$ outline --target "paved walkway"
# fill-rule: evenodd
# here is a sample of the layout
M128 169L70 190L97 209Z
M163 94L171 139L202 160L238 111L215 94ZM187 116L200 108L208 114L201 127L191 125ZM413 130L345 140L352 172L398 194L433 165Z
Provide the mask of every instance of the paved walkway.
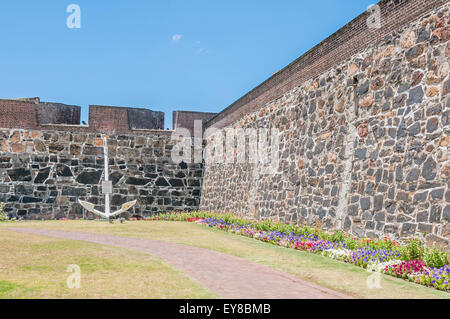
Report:
M277 270L237 257L211 250L166 242L101 234L50 230L26 228L7 228L8 230L21 232L29 234L62 238L115 246L146 252L160 257L167 262L185 273L211 291L226 299L341 299L350 297L338 292L301 280Z

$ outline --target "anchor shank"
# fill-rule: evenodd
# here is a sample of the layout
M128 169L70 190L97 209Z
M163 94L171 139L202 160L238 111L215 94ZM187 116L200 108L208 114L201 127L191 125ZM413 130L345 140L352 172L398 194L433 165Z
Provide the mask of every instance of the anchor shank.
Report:
M108 155L107 138L105 137L103 137L104 145L104 170L105 180L106 182L109 181L109 160ZM105 215L108 216L108 220L110 216L110 196L109 192L105 192Z

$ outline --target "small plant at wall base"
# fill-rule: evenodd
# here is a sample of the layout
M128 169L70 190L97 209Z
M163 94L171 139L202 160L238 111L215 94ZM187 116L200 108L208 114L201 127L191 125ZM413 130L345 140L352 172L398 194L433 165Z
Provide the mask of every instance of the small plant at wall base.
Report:
M4 210L5 204L1 203L0 204L0 222L9 220L9 218L5 211Z

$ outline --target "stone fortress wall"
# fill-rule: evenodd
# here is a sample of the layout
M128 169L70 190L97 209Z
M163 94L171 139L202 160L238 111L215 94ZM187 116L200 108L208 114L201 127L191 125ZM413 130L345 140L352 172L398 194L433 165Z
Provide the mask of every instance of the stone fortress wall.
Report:
M108 134L110 177L113 182L113 193L111 197L112 211L119 209L124 202L138 199L138 203L127 216L147 216L155 213L177 210L182 211L198 209L199 204L202 169L202 163L174 163L171 158L171 150L177 141L171 139L172 131L164 130L164 113L143 109L102 106L89 106L89 125L79 125L81 109L77 106L68 106L56 103L42 103L38 98L16 100L0 100L0 202L6 203L6 212L14 217L22 217L28 219L81 218L94 216L82 209L76 200L81 199L98 205L97 209L103 211L104 197L100 183L104 175L104 162L102 134ZM176 118L190 125L189 120L181 114ZM205 117L211 117L208 112Z
M101 134L107 134L112 178L114 185L113 210L128 200L139 199L138 205L128 214L142 216L164 211L197 209L240 214L257 219L274 218L293 223L321 224L330 228L342 228L360 236L379 236L391 234L397 237L425 234L428 241L448 246L450 235L450 163L448 157L450 104L449 100L450 14L448 0L384 0L379 3L382 28L368 28L369 12L363 14L218 114L176 111L173 116L173 128L187 128L192 134L195 121L201 121L205 128L276 128L279 132L279 164L276 174L260 174L256 165L249 162L229 164L217 163L172 163L171 151L176 142L171 137L173 131L164 130L164 113L143 109L102 106L89 106L89 125L80 125L80 107L42 102L38 99L0 100L0 202L5 202L8 214L29 219L74 218L86 214L75 201L80 198L103 206L100 180L104 174ZM214 148L214 141L210 139L206 143Z
M258 166L249 162L226 164L205 163L200 209L205 210L234 213L257 219L275 218L287 222L303 224L320 224L329 228L341 228L360 236L378 237L388 234L398 237L424 234L428 241L448 246L450 238L450 175L449 144L450 82L449 73L450 51L450 11L448 1L432 0L380 1L381 29L372 29L367 26L368 12L362 15L224 110L206 124L207 128L225 129L276 128L279 132L279 165L276 174L258 174ZM211 148L224 146L211 137L207 142Z

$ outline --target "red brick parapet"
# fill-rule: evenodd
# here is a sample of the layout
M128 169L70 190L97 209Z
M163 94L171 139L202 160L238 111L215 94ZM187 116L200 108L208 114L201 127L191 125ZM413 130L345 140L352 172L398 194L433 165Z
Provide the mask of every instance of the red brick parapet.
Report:
M104 133L150 135L170 135L172 131L164 131L164 113L142 109L122 107L103 106L91 105L89 109L89 125L80 125L80 107L76 106L71 106L58 103L52 103L40 102L39 99L24 99L22 100L0 100L0 128L10 128L30 130L85 132L88 133Z

